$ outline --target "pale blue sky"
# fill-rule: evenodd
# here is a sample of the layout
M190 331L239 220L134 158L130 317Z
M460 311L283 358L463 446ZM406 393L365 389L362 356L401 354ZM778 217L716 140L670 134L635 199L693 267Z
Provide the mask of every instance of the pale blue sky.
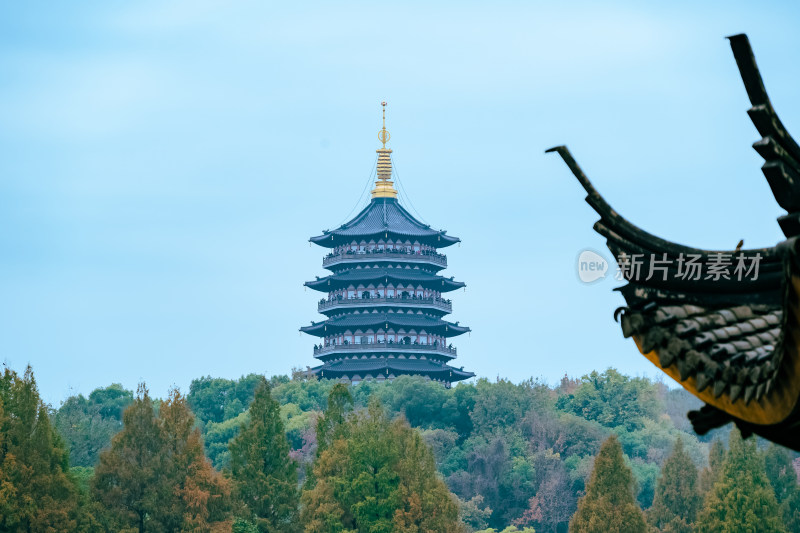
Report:
M388 101L388 126L399 178L423 220L462 238L463 246L448 248L449 274L468 283L467 291L454 293L454 319L473 327L472 335L458 338L459 365L487 377L556 379L614 365L626 373L657 375L612 321L612 311L623 303L611 279L586 287L577 280L574 264L580 249L605 250L603 240L590 229L597 217L583 201L584 193L558 158L542 151L565 142L607 199L627 218L662 237L701 247L732 248L743 237L747 247L772 245L782 238L775 218L781 214L759 169L761 162L749 145L758 138L745 113L749 105L725 36L745 31L750 36L772 100L787 127L800 132L799 4L792 2L660 2L410 2L400 3L190 2L5 2L0 10L0 357L18 371L31 362L46 400L57 404L68 395L118 381L131 388L144 379L156 396L202 375L234 377L250 372L283 373L312 364L313 337L300 336L297 328L321 317L315 312L319 293L303 290L303 282L321 274L322 249L309 247L308 237L340 224L355 205L374 162L382 99Z

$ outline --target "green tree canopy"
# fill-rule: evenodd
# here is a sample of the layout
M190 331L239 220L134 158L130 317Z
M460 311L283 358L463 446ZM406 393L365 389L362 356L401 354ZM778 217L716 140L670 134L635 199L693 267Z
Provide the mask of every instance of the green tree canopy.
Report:
M62 436L66 439L70 452L70 463L74 466L92 467L96 464L100 451L109 446L114 435L123 428L122 418L124 410L133 400L133 393L125 389L119 384L113 384L108 387L95 389L87 398L82 395L69 397L54 414L54 424Z
M382 408L374 402L367 411L351 413L334 433L334 437L318 456L313 468L314 486L303 493L302 521L306 532L359 532L384 533L395 532L412 533L432 531L441 532L459 532L464 529L458 517L458 507L455 499L436 474L433 456L418 432L412 430L404 419L390 421ZM329 401L329 408L337 403Z
M297 465L289 456L289 444L285 434L278 403L271 397L269 383L262 377L259 382L249 409L249 420L241 426L239 433L230 445L231 472L237 497L244 507L243 517L255 524L260 532L287 532L296 531L298 527L298 508Z
M6 368L0 382L0 530L12 532L52 531L79 531L81 521L77 487L70 481L68 455L62 440L51 425L48 410L40 398L32 370L29 365L22 377Z
M648 510L647 517L649 522L660 531L664 531L672 533L691 533L691 526L695 522L700 503L700 497L697 485L698 481L698 473L696 467L684 449L681 437L676 440L672 454L668 457L663 466L658 482L652 507Z
M146 388L142 383L132 404L123 414L124 428L112 440L111 448L101 453L92 486L92 494L104 511L98 515L106 530L160 531L173 532L193 530L209 531L229 525L229 490L226 481L214 471L205 456L199 432L194 426L195 421L183 397L176 391L172 391L168 399L161 403L158 417Z
M710 533L722 531L733 531L745 533L779 533L785 531L773 490L765 474L763 457L756 449L755 438L746 443L741 437L737 429L731 431L729 451L723 465L720 477L706 497L695 528L698 533Z
M603 444L595 460L594 468L587 486L586 494L579 500L577 510L568 527L571 533L597 533L613 531L623 533L643 533L647 531L644 515L634 500L634 479L630 468L625 464L621 446L617 438L612 435Z
M721 440L715 439L712 443L708 456L708 465L700 472L699 481L699 487L701 494L705 495L711 491L721 475L723 466L725 460L726 452L725 448Z

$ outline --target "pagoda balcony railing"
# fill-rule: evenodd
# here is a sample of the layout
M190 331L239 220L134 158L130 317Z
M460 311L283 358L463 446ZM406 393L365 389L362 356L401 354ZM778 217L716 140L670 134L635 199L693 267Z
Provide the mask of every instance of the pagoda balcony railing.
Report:
M322 312L333 308L346 307L354 308L380 304L385 304L403 306L412 306L431 307L448 313L452 313L452 305L451 300L441 298L423 297L372 297L368 298L356 297L358 298L326 299L320 300L318 304L318 311Z
M314 350L314 356L335 353L344 353L383 352L404 352L415 351L442 354L453 357L457 356L457 349L451 345L437 344L426 344L395 342L384 342L367 343L333 344L327 346L315 345Z
M348 251L344 253L333 253L329 254L323 258L323 267L345 262L356 261L363 261L364 259L387 260L395 260L403 262L424 262L431 263L446 268L447 266L447 260L446 255L430 251L416 251L396 250L380 250Z

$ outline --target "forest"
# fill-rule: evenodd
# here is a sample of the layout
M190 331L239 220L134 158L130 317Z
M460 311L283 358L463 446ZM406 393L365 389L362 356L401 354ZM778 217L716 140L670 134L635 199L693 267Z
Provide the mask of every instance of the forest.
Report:
M355 387L305 377L301 371L289 376L248 375L234 380L209 377L196 378L185 393L174 389L166 398L152 398L144 383L132 392L117 383L66 399L58 408L42 403L31 368L20 374L7 368L0 380L0 531L159 532L501 532L679 532L746 531L800 533L800 459L796 453L754 438L745 439L729 426L699 438L692 431L685 414L700 403L685 391L643 378L626 376L611 368L551 385L533 379L520 382L481 379L449 389L421 378L401 377L391 382L363 382Z

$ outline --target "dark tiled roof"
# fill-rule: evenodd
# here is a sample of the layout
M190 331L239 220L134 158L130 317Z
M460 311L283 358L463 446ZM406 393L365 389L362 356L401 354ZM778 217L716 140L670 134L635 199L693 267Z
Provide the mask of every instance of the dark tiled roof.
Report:
M351 220L335 230L325 231L323 235L312 237L310 241L323 246L331 248L361 237L365 238L376 237L397 239L398 237L407 238L438 248L446 247L461 241L460 239L446 235L445 231L434 230L417 220L393 198L374 198L362 211Z
M429 333L439 334L445 337L454 337L469 332L470 328L459 325L426 315L403 313L390 313L377 312L373 313L353 313L329 319L325 321L300 328L302 332L321 337L339 332L371 329L413 329L417 331L424 330Z
M607 239L607 244L621 268L625 267L627 284L620 288L628 306L618 309L624 337L632 337L643 355L707 404L701 410L688 413L696 431L700 434L733 420L745 434L754 433L800 451L800 255L800 148L786 131L770 103L745 35L731 37L731 45L753 107L748 112L763 138L753 146L766 160L762 169L779 204L789 213L778 220L788 240L767 249L719 252L686 247L651 235L621 217L597 192L565 147L550 149L559 153L586 190L588 203L601 216L594 229ZM748 265L759 259L758 276L708 276L709 270L723 255L735 265L739 257ZM687 276L684 260L692 255L704 274L698 278ZM640 258L639 276L630 269L632 257ZM657 266L664 270L650 270Z
M360 281L364 284L379 282L387 283L391 281L395 283L401 282L405 285L409 282L442 292L448 292L467 286L462 282L456 282L452 278L447 278L418 269L408 268L359 268L348 270L305 283L310 288L324 292L347 287L351 285L357 285Z
M419 359L375 358L377 359L347 359L329 363L316 367L311 370L315 375L326 378L333 378L358 376L362 378L369 376L375 377L382 375L386 376L390 374L395 376L407 374L427 375L434 379L438 379L449 382L459 381L473 377L474 373L464 371L436 361Z

